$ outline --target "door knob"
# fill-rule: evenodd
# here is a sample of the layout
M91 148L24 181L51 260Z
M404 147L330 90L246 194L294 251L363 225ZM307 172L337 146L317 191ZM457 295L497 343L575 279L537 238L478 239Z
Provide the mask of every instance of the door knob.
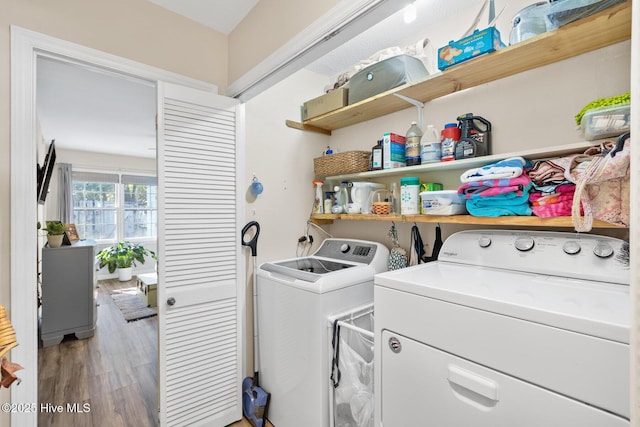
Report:
M176 301L174 297L171 297L167 299L167 303L170 307L171 306L175 305Z

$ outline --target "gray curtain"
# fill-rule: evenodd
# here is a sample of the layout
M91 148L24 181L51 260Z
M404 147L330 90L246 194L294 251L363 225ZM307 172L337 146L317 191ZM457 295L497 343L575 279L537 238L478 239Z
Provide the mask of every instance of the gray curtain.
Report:
M66 223L71 223L72 213L72 164L60 163L58 165L59 176L58 185L58 195L59 217L61 222Z

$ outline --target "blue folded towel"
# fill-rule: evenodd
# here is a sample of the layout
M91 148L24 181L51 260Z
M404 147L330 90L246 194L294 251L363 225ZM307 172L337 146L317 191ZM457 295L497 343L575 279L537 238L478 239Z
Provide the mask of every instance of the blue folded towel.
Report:
M532 186L528 186L526 190L519 195L515 192L506 193L500 195L470 199L466 201L466 208L471 215L476 216L496 217L501 216L513 216L517 215L526 216L533 215L528 200L529 195L528 189Z

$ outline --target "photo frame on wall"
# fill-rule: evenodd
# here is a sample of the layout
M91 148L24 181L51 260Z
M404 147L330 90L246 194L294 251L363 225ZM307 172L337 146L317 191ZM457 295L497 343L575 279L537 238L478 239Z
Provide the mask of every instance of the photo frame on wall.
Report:
M69 241L74 242L80 240L75 224L71 223L68 223L64 225L67 229L66 234L69 240Z

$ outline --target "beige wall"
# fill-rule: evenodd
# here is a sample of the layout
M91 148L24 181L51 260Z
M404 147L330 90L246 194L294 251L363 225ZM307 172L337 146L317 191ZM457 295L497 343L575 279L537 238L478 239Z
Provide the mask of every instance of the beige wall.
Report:
M259 255L260 262L295 256L297 238L301 235L310 212L314 196L313 180L313 161L329 144L335 150L370 150L385 131L405 134L411 122L417 118L417 109L408 105L406 110L334 131L330 137L286 128L284 124L285 119L300 120L299 107L304 101L320 95L330 79L302 70L247 103L247 180L251 173L272 168L275 173L257 173L259 179L271 181L257 201L247 208L247 220L257 219L263 228L262 242L268 249ZM593 99L630 91L630 41L615 45L460 92L425 104L424 123L441 129L445 123L454 122L459 114L472 113L485 117L492 123L493 153L513 153L519 151L574 143L584 140L574 123L574 115ZM336 221L325 229L335 236L375 240L391 246L387 233L390 224L385 222ZM428 37L437 48L458 37L465 28L456 22L472 22L476 9L456 13L455 21L448 20L426 28L420 37ZM512 0L496 23L503 40L508 42L512 16L531 2L527 0ZM442 174L421 175L422 180L442 182L447 190L458 188L461 170ZM409 248L411 224L397 224L401 245ZM423 237L431 246L435 228L428 224L418 224ZM443 225L444 237L459 230L459 226ZM616 232L594 230L628 239L628 229ZM317 242L326 236L311 228L311 233ZM291 183L295 183L295 191L291 192Z
M14 25L93 48L217 85L221 93L227 85L227 36L195 23L144 0L114 0L110 1L84 0L0 0L0 151L5 154L0 157L0 234L6 237L0 240L0 301L10 312L20 308L10 307L10 185L10 26ZM0 402L9 402L9 391L3 387L0 391ZM8 413L0 413L0 425L6 426L10 425Z
M301 17L298 3L291 0L263 0L228 38L228 51L226 37L141 0L101 2L94 0L0 0L0 149L9 154L10 142L10 42L9 25L16 25L216 84L222 93L229 82L234 81L336 4L338 0L308 2ZM388 116L335 131L331 137L290 129L283 124L286 119L298 120L300 103L320 94L328 79L306 71L301 71L246 103L246 181L239 184L240 191L246 192L254 173L264 184L264 193L255 200L247 195L246 220L257 220L262 224L257 262L294 257L301 252L296 239L304 233L313 200L313 158L319 156L329 143L339 150L370 149L382 133L388 131L404 133L415 116L415 107ZM427 104L424 121L440 127L462 113L471 112L488 118L494 125L494 151L505 153L528 148L570 143L580 140L571 117L587 102L595 98L629 90L629 42L468 90ZM336 221L333 225L323 227L336 236L369 239L391 244L386 235L389 223L380 222ZM10 236L10 157L6 155L0 158L0 217L0 235ZM9 240L0 241L0 303L8 306L10 293L9 272ZM443 23L437 34L426 35L437 45L459 36L460 26ZM410 224L399 224L401 244L408 248ZM420 224L425 242L433 243L432 226ZM9 425L8 414L0 413L0 425ZM325 236L311 228L311 233L318 243ZM1 389L0 402L8 402L8 391ZM446 180L452 186L456 176L429 178ZM445 226L445 235L457 230L452 226Z
M254 67L336 5L341 0L307 1L302 2L294 0L261 0L248 15L229 35L229 82L232 83Z

